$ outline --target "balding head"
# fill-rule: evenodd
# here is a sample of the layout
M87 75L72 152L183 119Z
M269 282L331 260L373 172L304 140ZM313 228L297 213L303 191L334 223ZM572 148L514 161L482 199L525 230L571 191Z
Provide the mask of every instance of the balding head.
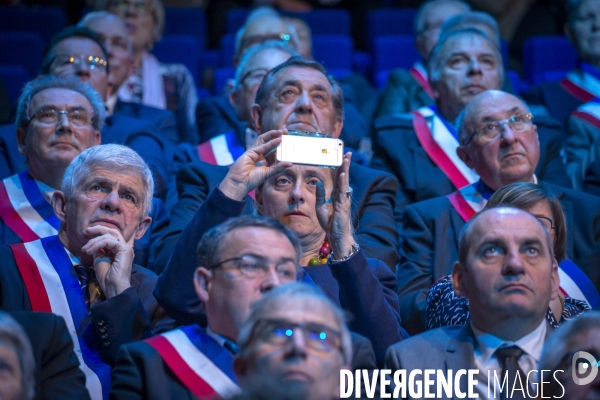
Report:
M556 261L553 255L552 243L549 233L537 218L525 211L509 207L496 207L482 212L469 221L462 231L459 242L459 261L455 263L452 277L455 290L457 294L468 298L471 317L474 325L482 331L493 334L505 340L516 340L531 332L540 325L544 319L550 301L557 297L559 281Z

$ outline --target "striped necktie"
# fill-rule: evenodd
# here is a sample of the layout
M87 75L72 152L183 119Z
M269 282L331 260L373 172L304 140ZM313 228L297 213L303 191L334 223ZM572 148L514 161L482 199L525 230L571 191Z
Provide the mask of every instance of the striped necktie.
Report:
M77 276L79 280L85 303L88 311L90 307L90 295L89 286L91 282L95 279L95 273L93 269L91 270L87 268L80 264L73 265Z

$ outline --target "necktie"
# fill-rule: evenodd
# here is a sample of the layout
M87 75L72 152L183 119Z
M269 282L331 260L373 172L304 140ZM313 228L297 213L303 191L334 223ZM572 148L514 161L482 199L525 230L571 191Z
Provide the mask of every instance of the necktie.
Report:
M523 353L523 350L516 346L511 346L497 349L495 353L502 370L502 383L507 375L506 384L501 393L501 400L517 400L530 399L527 395L527 374L520 369L518 362L519 359ZM516 375L519 374L521 384L515 383ZM523 391L519 390L512 391L514 385L515 389L523 388Z
M226 349L233 355L237 355L239 350L239 348L237 344L229 340L225 340L223 345L225 349Z
M93 270L90 270L80 264L74 265L75 271L80 283L86 306L89 311L90 303L90 298L89 285L93 280L95 278L95 274Z

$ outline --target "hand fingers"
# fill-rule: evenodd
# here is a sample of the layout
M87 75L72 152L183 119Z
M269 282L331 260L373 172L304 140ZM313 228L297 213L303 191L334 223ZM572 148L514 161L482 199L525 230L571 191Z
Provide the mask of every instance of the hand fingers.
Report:
M95 226L90 226L86 228L86 233L90 236L94 237L95 236L100 236L106 234L108 234L116 238L120 241L126 242L125 241L120 230L116 228L112 228L101 225L93 225Z
M317 209L326 203L326 191L324 186L322 182L317 182L316 189L316 207Z
M82 247L82 251L90 255L94 255L98 250L102 249L106 249L116 254L120 250L127 244L125 242L120 240L109 234L104 234L104 235L96 237L90 240Z
M257 140L256 140L253 148L259 147L260 146L268 142L273 139L278 138L285 134L287 134L287 129L283 128L285 129L275 130L269 131L265 133L258 136Z
M275 164L268 167L265 167L265 180L269 179L272 176L277 174L281 172L287 168L290 168L294 165L290 162L284 161L286 162L279 162Z

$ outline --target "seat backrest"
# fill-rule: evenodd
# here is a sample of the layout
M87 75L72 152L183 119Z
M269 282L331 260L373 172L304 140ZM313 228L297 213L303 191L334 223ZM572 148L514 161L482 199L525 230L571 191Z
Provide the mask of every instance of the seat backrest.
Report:
M313 35L313 56L315 60L320 62L324 65L326 69L352 69L352 63L353 43L352 38L346 35Z
M551 35L547 36L535 36L525 40L523 48L524 74L525 79L534 84L537 77L543 76L543 73L550 71L567 71L575 67L577 59L577 51L571 44L566 36L558 35Z
M11 105L13 109L16 107L18 98L25 83L30 80L30 76L24 67L20 65L10 64L0 64L0 75L2 78L8 93Z
M414 39L412 35L387 35L376 38L374 43L373 60L373 73L375 78L380 71L391 70L397 68L403 68L408 69L412 67L414 63L420 59L420 55L414 45Z
M213 86L212 90L214 95L220 95L222 94L229 79L235 79L235 69L231 67L227 68L219 68L214 71L213 80Z
M195 82L199 82L198 78L199 68L199 58L200 54L197 50L199 46L197 37L190 35L164 35L161 40L154 45L152 52L160 62L167 63L180 63L185 65L193 75Z
M409 35L414 37L414 19L418 9L402 8L395 9L382 9L370 11L367 17L367 42L372 50L375 38L380 36L389 35Z
M202 51L205 47L206 43L206 21L205 10L198 8L165 8L165 22L164 35L192 35L197 39L199 47L198 46L198 51Z
M0 32L0 64L15 64L22 65L26 70L30 77L34 77L38 75L43 53L44 43L39 33L33 32L24 32Z
M0 7L0 32L27 31L33 31L39 33L43 41L44 46L57 33L66 27L67 23L67 18L65 12L62 8L54 7Z

